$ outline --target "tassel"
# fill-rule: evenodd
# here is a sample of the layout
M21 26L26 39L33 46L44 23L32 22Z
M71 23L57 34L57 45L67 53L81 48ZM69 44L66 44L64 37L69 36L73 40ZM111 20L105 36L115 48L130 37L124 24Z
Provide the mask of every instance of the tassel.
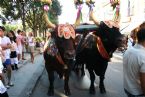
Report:
M119 8L120 10L119 5L116 5L114 16L113 20L115 21L119 19Z
M78 7L77 17L75 22L75 26L81 25L80 24L80 23L82 20L82 14L81 9L82 11L82 6L80 4Z
M90 4L89 9L89 16L92 16L91 15L91 13L93 10L94 5L92 4ZM90 17L89 18L89 20L91 21L94 20Z

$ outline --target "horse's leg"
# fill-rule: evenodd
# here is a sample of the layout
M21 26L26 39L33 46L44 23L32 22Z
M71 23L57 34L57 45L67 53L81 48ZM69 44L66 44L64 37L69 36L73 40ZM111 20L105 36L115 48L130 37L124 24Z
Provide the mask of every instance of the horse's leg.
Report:
M48 52L44 52L43 54L45 61L45 67L47 71L49 81L49 85L48 94L49 96L53 96L54 94L54 72L50 66L53 65L52 62L51 62L47 60L52 60L52 57L51 56L46 53Z
M100 85L99 83L100 93L104 94L102 93L106 93L106 90L104 84L104 75L101 75L100 78Z
M48 94L49 96L53 96L54 94L54 71L50 70L48 72L49 83L49 87Z
M93 69L88 69L90 76L91 83L90 86L89 93L91 94L95 94L95 88L94 83L95 79L95 75L93 71Z
M106 91L104 83L105 74L108 64L107 62L106 64L102 64L100 78L100 84L99 82L100 93L103 93L101 94L106 93Z
M70 70L69 69L65 69L64 72L64 92L67 96L70 95L71 95L70 89L69 86L69 80Z
M84 65L86 64L81 64L82 68L81 66L81 76L83 77L85 74Z

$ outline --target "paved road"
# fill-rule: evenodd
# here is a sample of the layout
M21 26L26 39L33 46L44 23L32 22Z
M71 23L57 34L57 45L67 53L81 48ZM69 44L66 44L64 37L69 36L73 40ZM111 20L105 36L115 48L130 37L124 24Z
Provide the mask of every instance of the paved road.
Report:
M106 78L104 82L105 82L105 84L107 92L106 94L100 94L99 91L98 84L99 80L97 76L96 79L96 95L92 96L93 95L89 95L88 89L89 83L88 74L83 78L85 79L81 81L83 82L80 82L80 79L78 80L74 74L71 75L70 82L70 87L72 95L69 97L126 97L126 96L123 90L123 76L122 59L122 54L118 53L115 53L114 58L112 58L112 62L110 62L108 68L106 72ZM42 76L37 84L31 97L48 97L47 95L48 85L49 83L46 71L44 71ZM56 74L55 79L55 93L54 97L66 97L63 93L63 80L59 79ZM81 88L77 86L83 84L82 83L86 86ZM75 84L79 82L81 83Z

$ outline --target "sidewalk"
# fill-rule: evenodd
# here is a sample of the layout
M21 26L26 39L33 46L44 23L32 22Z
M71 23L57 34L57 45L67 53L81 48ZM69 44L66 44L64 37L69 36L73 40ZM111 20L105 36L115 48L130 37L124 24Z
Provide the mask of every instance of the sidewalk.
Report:
M31 62L30 55L29 53L25 52L24 54L24 58L27 60L20 60L22 61L18 64L18 68L20 68L27 64L27 63ZM34 53L34 56L38 55L40 53L36 50Z
M35 59L33 65L30 60L30 56L29 53L25 53L25 58L27 59L23 61L23 63L18 65L19 69L16 71L15 69L13 72L12 77L12 81L14 84L14 86L9 88L8 91L9 97L29 97L35 86L35 85L41 76L43 71L44 71L43 57L41 53L40 55L38 51L36 51L34 55L35 55Z

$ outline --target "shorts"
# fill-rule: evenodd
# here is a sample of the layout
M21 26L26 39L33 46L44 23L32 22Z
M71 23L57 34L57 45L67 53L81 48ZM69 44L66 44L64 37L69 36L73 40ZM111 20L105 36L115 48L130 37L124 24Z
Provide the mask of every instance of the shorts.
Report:
M28 52L33 53L34 51L34 46L29 46L28 48Z
M18 58L17 57L15 58L11 58L11 64L18 64Z
M11 59L6 59L6 61L2 64L6 66L8 65L11 65Z
M16 58L17 56L17 52L15 51L11 51L10 56L10 58Z
M22 54L22 49L23 51L22 45L18 45L18 49L17 53L20 54Z
M24 46L23 44L22 52L26 52L25 44Z

